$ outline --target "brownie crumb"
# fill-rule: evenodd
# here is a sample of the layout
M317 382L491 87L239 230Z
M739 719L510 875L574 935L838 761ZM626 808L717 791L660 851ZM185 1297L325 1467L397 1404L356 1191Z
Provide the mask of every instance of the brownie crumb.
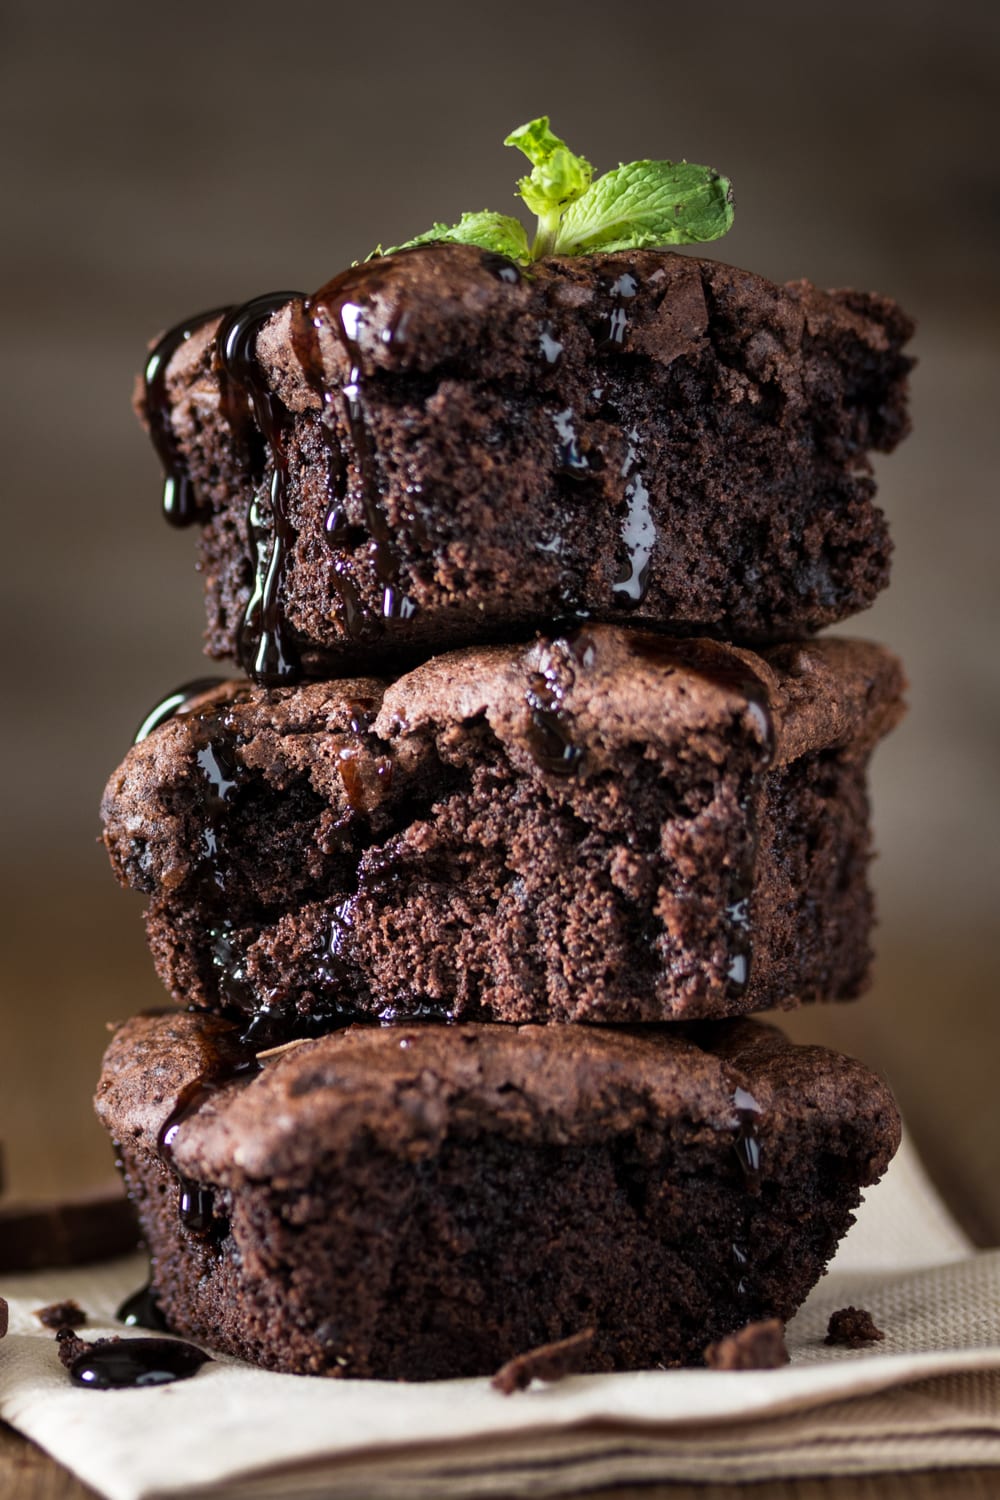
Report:
M491 1385L506 1396L527 1388L533 1379L553 1382L579 1370L580 1359L592 1343L595 1333L594 1328L588 1328L565 1339L537 1347L513 1358L503 1365L492 1378Z
M74 1328L84 1326L87 1322L87 1314L73 1298L55 1302L35 1310L34 1315L44 1326L51 1329Z
M7 1301L0 1296L0 1338L4 1337L8 1331L9 1321L9 1313Z
M790 1358L784 1339L784 1327L780 1320L775 1318L751 1323L707 1347L704 1355L706 1366L711 1369L728 1371L773 1369L788 1364Z
M76 1360L88 1350L122 1342L118 1336L102 1337L95 1340L86 1340L79 1337L72 1328L64 1325L56 1333L56 1341L58 1348L59 1359L66 1369L70 1370Z
M849 1306L831 1313L825 1340L826 1345L837 1345L855 1349L883 1340L885 1335L876 1325L869 1310Z
M88 1349L88 1341L81 1338L69 1327L61 1327L56 1334L59 1359L66 1369L70 1369L75 1360Z

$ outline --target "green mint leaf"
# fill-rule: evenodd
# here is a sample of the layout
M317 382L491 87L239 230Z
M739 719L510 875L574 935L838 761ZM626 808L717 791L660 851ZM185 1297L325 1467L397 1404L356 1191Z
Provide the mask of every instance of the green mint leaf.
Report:
M543 116L518 128L505 139L504 144L518 148L534 166L531 174L519 180L517 190L531 211L541 217L553 209L562 208L585 192L591 183L592 167L586 159L571 152L563 141L551 131L548 117Z
M432 229L404 243L384 251L380 250L373 253L389 255L399 250L436 242L469 244L507 256L516 261L527 262L530 257L527 233L520 221L510 216L490 211L463 213L458 224L450 226L440 223L435 224Z
M552 254L575 255L711 241L726 233L734 220L731 184L711 168L685 162L643 160L620 166L592 181L593 169L586 159L573 153L551 129L548 116L542 116L517 128L503 142L520 150L532 164L532 172L518 181L517 191L538 220L535 238L529 249L528 234L517 218L489 211L463 214L457 225L435 224L431 230L389 250L372 252L379 255L435 242L472 244L524 263Z
M518 180L517 192L538 219L538 227L531 253L534 259L551 252L558 232L560 219L566 207L585 193L591 184L592 167L586 159L571 152L564 142L551 131L548 116L542 116L519 127L506 138L504 144L518 148L533 165L532 173Z
M565 255L710 241L724 235L734 222L731 183L712 169L691 163L644 160L621 166L599 177L583 195L570 204L562 215L552 252Z

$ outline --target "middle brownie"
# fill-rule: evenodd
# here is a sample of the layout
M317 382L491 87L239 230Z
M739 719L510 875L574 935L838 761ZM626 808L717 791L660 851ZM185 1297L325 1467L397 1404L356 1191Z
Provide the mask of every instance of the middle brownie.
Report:
M528 646L475 648L438 657L393 682L354 679L269 690L234 681L191 700L132 749L104 796L105 841L120 880L151 895L147 930L158 973L179 1002L245 1017L258 1044L326 1031L355 1017L638 1022L725 1016L806 1000L853 997L867 979L871 901L866 878L869 844L865 770L870 750L901 714L902 673L894 657L876 645L836 639L773 647L758 654L710 641L679 642L619 628L597 626Z

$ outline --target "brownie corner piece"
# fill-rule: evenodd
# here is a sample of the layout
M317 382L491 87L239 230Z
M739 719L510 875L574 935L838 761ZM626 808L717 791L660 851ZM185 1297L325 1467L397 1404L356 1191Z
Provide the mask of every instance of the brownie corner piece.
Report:
M353 267L314 294L269 297L169 335L140 408L168 464L171 515L199 524L211 655L234 657L263 680L322 677L521 633L575 615L758 643L802 635L867 607L887 582L890 546L885 519L874 503L869 453L892 448L905 433L909 321L888 299L857 293L824 293L802 281L782 287L723 263L657 249L540 261L528 271L467 245L431 245Z
M105 1060L97 1110L117 1146L152 1258L154 1287L164 1316L174 1331L273 1369L336 1376L419 1379L491 1374L508 1361L592 1329L592 1338L574 1343L575 1368L598 1371L700 1363L705 1346L761 1318L788 1319L823 1271L865 1188L880 1177L898 1144L898 1116L886 1085L860 1064L822 1049L792 1047L775 1029L748 1021L631 1029L584 1026L355 1026L254 1062L232 1042L220 1060L223 1022L181 1013L134 1019L114 1037Z

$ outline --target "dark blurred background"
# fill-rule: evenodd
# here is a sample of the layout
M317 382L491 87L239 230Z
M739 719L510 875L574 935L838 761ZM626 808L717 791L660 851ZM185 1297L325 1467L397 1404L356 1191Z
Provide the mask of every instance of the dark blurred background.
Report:
M2 769L0 1119L12 1192L34 1195L85 1186L106 1177L110 1153L88 1110L108 1020L158 1002L160 993L142 942L139 901L116 890L96 841L98 796L144 711L177 682L202 674L200 598L191 539L160 522L158 465L128 406L146 340L187 313L289 285L311 290L378 243L395 243L465 209L508 207L520 159L500 145L512 126L540 112L600 169L641 156L685 156L723 169L737 185L737 227L715 253L779 280L806 275L821 285L881 289L920 318L913 437L879 472L897 542L894 587L852 628L896 646L910 668L912 714L875 762L880 952L875 990L857 1006L812 1008L791 1018L794 1034L854 1051L888 1073L931 1170L980 1237L1000 1240L1000 1002L996 953L1000 815L998 789L998 313L1000 6L968 0L797 0L672 5L664 0L407 4L177 0L162 6L8 0L0 12L0 108L5 118L2 308L5 423L2 625L6 679Z

